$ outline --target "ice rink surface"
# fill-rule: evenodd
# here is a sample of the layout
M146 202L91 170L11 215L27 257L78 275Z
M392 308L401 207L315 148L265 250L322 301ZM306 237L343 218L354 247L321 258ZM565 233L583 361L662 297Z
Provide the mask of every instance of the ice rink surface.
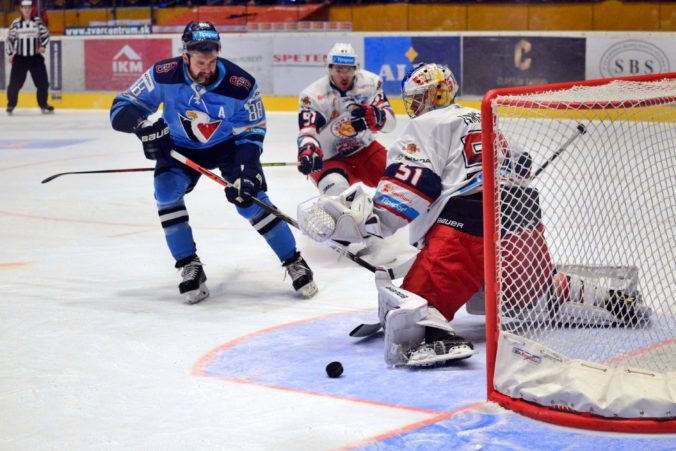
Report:
M153 198L151 172L63 176L43 185L40 180L60 172L150 166L136 137L111 130L106 111L59 111L53 116L41 116L37 110L17 110L14 117L0 116L0 237L0 450L330 450L335 449L396 450L508 450L561 449L676 450L676 435L637 435L587 432L539 423L485 402L484 317L459 314L453 324L458 333L473 340L480 354L450 367L417 371L387 368L382 359L382 335L356 341L347 334L357 323L376 322L376 290L371 273L296 233L300 249L314 270L320 293L310 301L296 297L276 257L250 225L236 214L218 185L204 177L186 200L200 256L205 265L211 297L198 305L185 305L176 287L180 278L166 247ZM266 168L270 198L280 209L295 218L296 204L315 195L315 187L292 167ZM293 113L270 113L263 162L295 161L296 118ZM389 247L371 256L377 264L409 252L405 233L394 236ZM338 359L346 369L342 377L329 380L324 371L325 365ZM397 132L380 137L387 146ZM398 130L408 120L400 116Z

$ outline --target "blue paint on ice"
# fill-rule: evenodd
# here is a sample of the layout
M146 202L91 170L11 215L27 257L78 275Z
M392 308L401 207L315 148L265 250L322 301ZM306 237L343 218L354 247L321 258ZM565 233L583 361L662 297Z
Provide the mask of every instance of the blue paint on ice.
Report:
M245 340L219 354L206 368L207 375L244 379L256 383L268 384L288 388L440 412L446 412L486 398L485 381L485 356L483 352L483 317L473 321L468 318L464 323L455 325L461 335L464 328L472 335L480 354L451 366L432 370L418 370L388 367L383 360L383 333L363 339L352 338L347 335L357 324L377 322L375 312L329 317L274 330ZM331 379L325 374L325 366L332 361L340 361L345 369L341 378Z
M422 409L441 414L464 408L486 400L485 375L485 346L483 317L458 314L453 323L457 333L473 341L480 354L449 367L417 370L387 367L383 360L383 332L361 340L347 336L357 324L377 322L377 315L373 312L327 317L271 330L245 339L219 353L205 368L207 375L246 380L255 383L410 408ZM452 417L406 432L363 446L359 450L410 450L415 451L452 450L565 450L576 451L605 449L633 451L637 449L655 451L676 450L676 434L639 435L595 432L555 426L515 414L492 403L483 403L479 407L462 411ZM345 374L332 380L325 374L325 365L334 360L342 362Z

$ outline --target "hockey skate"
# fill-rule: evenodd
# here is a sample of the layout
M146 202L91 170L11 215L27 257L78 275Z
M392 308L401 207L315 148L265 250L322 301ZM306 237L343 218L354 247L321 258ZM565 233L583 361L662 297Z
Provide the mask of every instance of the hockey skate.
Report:
M450 335L442 339L429 343L423 343L411 349L405 354L406 358L405 366L414 367L419 367L442 366L452 361L469 358L476 353L471 342L457 335Z
M176 268L182 269L181 276L183 280L179 285L179 292L186 295L186 302L189 304L194 304L203 300L209 296L209 291L205 283L207 279L203 269L203 265L198 256L193 256L182 260L176 263Z
M296 252L293 256L285 261L283 265L289 275L292 279L294 290L299 293L305 298L310 298L318 292L318 288L313 280L313 273L303 258L301 257L300 252Z

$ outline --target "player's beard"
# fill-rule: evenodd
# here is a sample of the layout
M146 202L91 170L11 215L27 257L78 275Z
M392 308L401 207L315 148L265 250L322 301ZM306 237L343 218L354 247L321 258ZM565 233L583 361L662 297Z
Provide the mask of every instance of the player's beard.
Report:
M206 86L212 83L216 77L216 73L214 70L213 72L209 71L202 71L197 74L197 75L193 77L195 81L199 84Z

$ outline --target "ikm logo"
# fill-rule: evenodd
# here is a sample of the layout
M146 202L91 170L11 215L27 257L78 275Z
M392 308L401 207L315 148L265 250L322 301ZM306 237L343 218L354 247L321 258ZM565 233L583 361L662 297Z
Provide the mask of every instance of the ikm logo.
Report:
M143 59L130 45L126 44L112 57L112 71L113 75L124 75L133 74L140 75L143 71Z

